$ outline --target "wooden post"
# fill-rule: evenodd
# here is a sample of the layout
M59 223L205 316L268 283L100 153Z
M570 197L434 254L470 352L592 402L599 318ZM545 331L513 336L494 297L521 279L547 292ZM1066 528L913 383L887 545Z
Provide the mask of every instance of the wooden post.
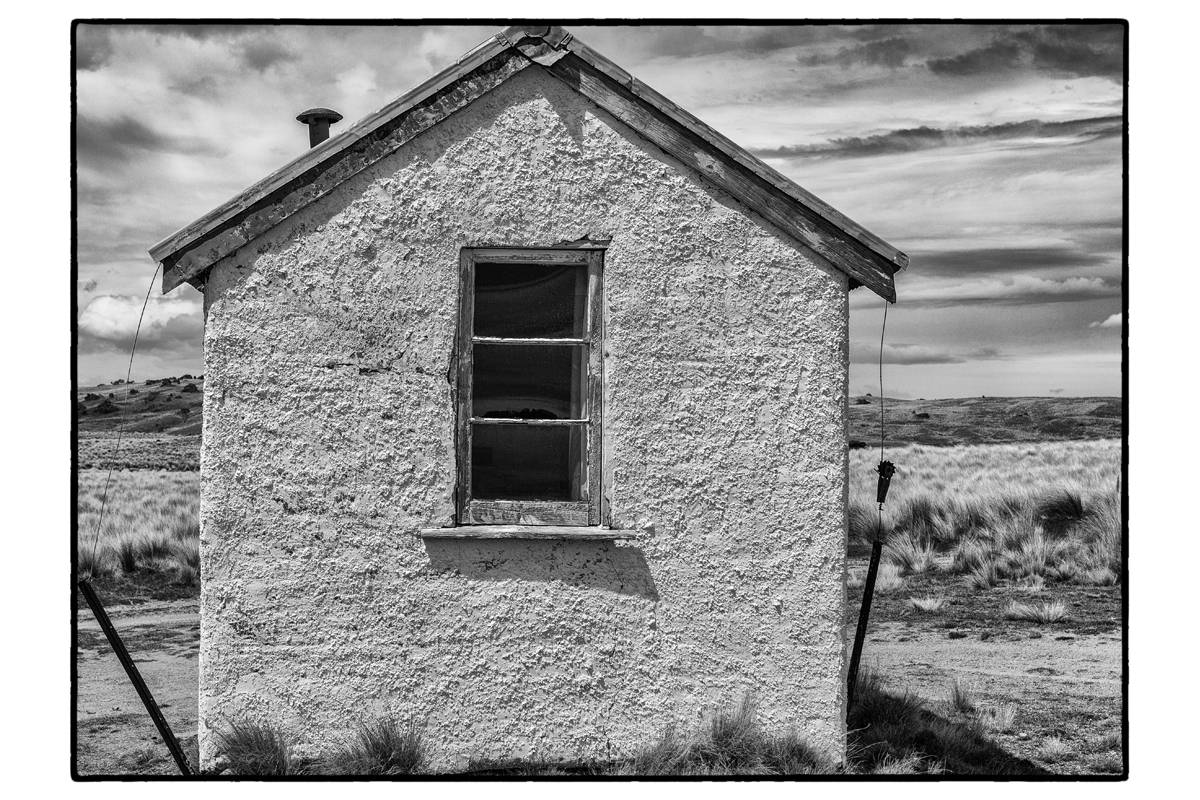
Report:
M150 715L182 774L186 776L194 775L186 756L122 642L105 611L98 597L87 580L79 580L77 585L102 628L108 640Z
M873 545L868 571L864 586L864 590L848 674L847 683L847 712L848 716L853 705L861 654L865 638L882 545L881 532L877 532Z

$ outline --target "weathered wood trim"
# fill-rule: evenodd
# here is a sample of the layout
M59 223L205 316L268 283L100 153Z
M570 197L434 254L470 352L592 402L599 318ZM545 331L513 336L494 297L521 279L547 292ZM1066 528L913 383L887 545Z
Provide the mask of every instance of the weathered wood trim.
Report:
M574 248L542 248L534 249L477 247L473 248L475 263L496 263L583 265L588 264L588 251Z
M455 407L456 415L456 503L457 519L461 522L468 518L471 472L470 466L472 401L471 392L473 369L473 353L471 341L473 332L474 268L471 250L463 249L460 253L460 291L456 346L457 388Z
M669 153L847 273L855 285L865 285L891 302L895 300L893 273L908 266L907 256L750 154L557 26L513 26L484 42L452 66L250 187L246 191L155 245L149 252L162 265L164 294L184 282L195 284L209 267L458 110L530 65L539 65Z
M474 424L515 425L544 426L558 426L581 425L589 424L590 420L585 418L577 419L532 419L504 418L472 417L469 421Z
M439 73L357 122L351 127L311 149L227 202L167 237L151 248L150 255L157 260L161 260L215 227L226 222L245 208L270 196L282 186L307 173L335 152L389 124L396 116L409 112L413 107L444 89L508 49L510 44L499 36L493 36L465 55L449 68Z
M753 210L892 303L896 298L892 275L907 258L840 214L830 221L821 212L829 206L809 207L810 195L683 111L672 106L671 114L657 104L668 102L615 65L591 51L574 38L567 45L576 57L562 59L545 69L660 148L699 173ZM858 233L853 235L838 226L844 222ZM878 252L862 239L878 244L884 252Z
M515 501L470 499L467 516L461 524L470 525L548 525L589 526L588 501Z
M474 336L472 340L474 344L520 345L586 345L590 343L587 338L528 338L524 339L507 337Z
M351 130L329 140L151 249L151 255L164 265L163 292L168 292L331 191L337 186L392 153L411 140L489 92L533 63L519 54L498 46L480 49L450 72L440 75L354 126Z
M748 152L617 65L579 40L572 37L561 45L597 70L608 75L637 97L650 105L748 170L809 208L899 268L906 268L908 261L907 255L869 231Z
M584 462L586 485L585 496L589 501L589 524L598 525L602 523L601 506L601 478L602 474L603 378L603 251L591 250L588 254L588 302L586 314L585 330L589 339L588 354L588 388L584 413L591 422L587 429L587 445Z
M456 421L457 484L456 507L458 524L599 525L603 515L601 507L602 441L598 415L602 413L603 319L602 249L568 249L493 247L463 248L460 254L460 300L459 304ZM529 345L540 344L583 346L587 348L588 379L581 418L565 420L535 420L474 417L471 403L473 347L477 344ZM472 425L584 426L580 501L525 501L479 500L472 496L470 467L472 439ZM473 332L474 273L480 263L548 263L586 266L588 283L583 338L561 339L475 336Z
M423 538L496 539L533 539L546 540L563 539L586 540L610 540L615 539L626 540L638 538L640 532L632 530L617 530L594 526L548 526L502 525L472 525L450 528L427 528L418 531Z

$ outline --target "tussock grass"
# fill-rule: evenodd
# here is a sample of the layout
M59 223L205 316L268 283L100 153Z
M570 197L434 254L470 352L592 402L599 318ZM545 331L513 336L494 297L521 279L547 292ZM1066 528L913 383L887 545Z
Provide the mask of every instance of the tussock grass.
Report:
M1018 584L1018 588L1023 591L1030 593L1039 593L1043 591L1045 587L1045 578L1041 575L1032 575L1025 578Z
M232 772L240 776L279 776L307 774L308 770L292 756L290 743L285 733L273 725L255 722L239 721L231 724L227 730L219 732L216 737L218 750Z
M199 545L199 474L194 472L118 471L113 473L102 524L97 532L107 472L102 470L81 470L78 474L79 489L78 518L79 577L89 576L102 579L130 576L143 571L173 576L177 585L197 584L200 566Z
M1011 729L1016 719L1017 708L1014 703L1002 703L998 705L983 707L976 709L975 714L976 718L985 729L1004 732Z
M955 710L963 713L970 714L976 712L976 706L973 698L970 689L959 682L956 678L951 687L949 699L950 706Z
M1117 581L1122 562L1120 501L1115 489L1120 457L1119 440L1009 445L980 445L945 448L906 445L889 453L898 466L883 523L889 534L884 556L909 576L940 568L966 576L973 586L987 589L1003 581L1024 581L1033 586L1037 580L1108 586ZM875 452L851 452L851 530L860 538L875 525Z
M1118 752L1110 752L1091 757L1093 758L1089 759L1089 765L1092 771L1103 774L1119 774L1123 772L1124 766L1122 755Z
M1035 516L1049 532L1060 533L1084 518L1085 513L1083 500L1079 492L1070 488L1049 493L1038 498L1035 508Z
M959 542L953 550L949 571L958 574L970 573L991 563L991 552L987 543L976 538L971 538Z
M523 776L618 775L623 776L820 775L840 773L892 775L923 774L1004 775L1045 774L1036 764L1013 757L985 736L985 728L1004 730L1011 726L1015 711L1011 704L996 709L978 709L966 689L955 681L950 698L951 709L973 717L955 722L932 713L915 693L889 691L870 669L862 669L850 715L846 764L834 764L826 755L808 745L795 729L771 735L759 724L757 704L749 693L736 704L714 710L704 724L687 733L672 725L635 755L610 762L553 762L542 759L470 759L465 775L519 777ZM235 775L385 775L420 774L428 760L419 728L385 719L362 725L351 740L333 752L312 760L298 760L285 733L269 724L239 722L217 735L219 757Z
M1020 621L1028 621L1043 624L1066 621L1070 619L1070 615L1064 603L1058 601L1041 603L1036 605L1020 603L1012 600L1003 612L1006 619Z
M668 728L661 737L628 761L619 772L630 775L779 775L824 774L834 772L834 765L804 742L803 738L793 731L771 736L759 726L756 704L752 696L746 694L738 705L720 709L712 715L707 726L690 735L683 735L675 728Z
M916 535L909 533L896 535L889 539L883 547L882 557L892 564L900 568L902 574L922 574L934 568L935 549L930 542L920 539Z
M902 589L906 584L899 567L894 564L881 560L877 570L876 576L875 591L880 592L893 592Z
M945 597L937 597L928 596L919 598L909 598L908 603L910 607L919 612L924 613L934 613L940 611L947 605L947 601Z
M976 589L987 590L997 586L999 582L999 574L994 564L989 562L974 569L968 574L966 579L969 585Z
M427 761L426 747L423 742L421 730L411 721L403 724L392 718L384 718L371 722L363 723L356 732L353 738L339 750L321 760L319 768L324 775L405 775L419 773Z
M1086 571L1075 580L1083 585L1096 586L1109 586L1116 585L1119 579L1117 574L1113 570L1106 566L1094 569L1090 569Z
M1039 750L1040 757L1047 762L1054 763L1074 758L1073 748L1058 736L1052 736L1043 741Z
M110 578L115 574L117 567L114 561L113 554L110 550L97 548L95 552L90 545L80 544L77 548L78 555L77 559L79 578L96 578L105 579Z
M1120 751L1123 746L1122 735L1119 730L1109 732L1088 742L1085 748L1087 752L1097 753L1113 751Z

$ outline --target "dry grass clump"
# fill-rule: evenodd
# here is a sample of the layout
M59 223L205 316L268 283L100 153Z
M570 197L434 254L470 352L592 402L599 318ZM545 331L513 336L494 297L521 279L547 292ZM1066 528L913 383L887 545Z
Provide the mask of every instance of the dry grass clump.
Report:
M1045 587L1045 578L1041 575L1030 575L1022 579L1018 584L1017 588L1028 593L1039 593L1043 591Z
M872 550L871 545L877 535L887 537L887 528L880 529L880 520L877 508L852 505L848 511L848 531L847 554L853 556L867 555Z
M1070 489L1060 489L1038 497L1034 511L1035 516L1046 530L1056 534L1064 531L1084 518L1084 504L1080 492Z
M881 592L892 592L903 588L906 584L899 567L892 563L881 561L877 570L876 577L875 590Z
M245 721L234 721L227 730L218 732L216 737L218 750L227 767L233 774L241 776L282 776L307 774L307 769L293 757L289 740L284 732L271 724Z
M955 679L952 684L949 699L950 706L954 709L960 712L969 714L975 712L976 706L970 690Z
M947 599L944 597L925 596L920 598L909 598L908 603L911 608L922 613L934 613L943 609L947 604Z
M1099 737L1088 741L1084 749L1088 752L1095 753L1114 751L1120 751L1123 747L1123 740L1121 731L1117 730L1106 733Z
M931 543L909 533L896 535L890 538L883 547L882 557L899 568L903 574L922 574L932 569L935 563L935 549Z
M1028 621L1043 624L1066 621L1070 619L1070 615L1065 604L1061 601L1045 602L1036 605L1020 603L1012 600L1004 611L1004 617L1009 620Z
M952 558L949 568L950 572L958 574L967 574L991 564L991 550L987 542L980 539L972 537L959 542L952 551Z
M1015 722L1017 707L1015 703L1002 703L998 705L978 708L975 712L975 717L986 730L1002 731L1001 732L1010 730Z
M1039 756L1044 760L1051 763L1055 763L1074 758L1073 748L1058 736L1052 736L1043 741L1039 750Z
M682 735L674 728L668 728L659 739L629 760L619 772L630 775L780 775L825 774L833 772L835 768L825 757L807 745L793 730L778 736L768 735L758 724L756 704L750 695L746 695L738 705L721 709L714 714L706 727L691 735Z
M990 589L998 585L1000 578L994 563L988 563L972 570L966 577L968 584L977 589L984 590Z
M335 752L320 760L318 768L323 775L406 775L419 773L428 759L421 731L412 721L402 724L391 717L361 724L352 739Z

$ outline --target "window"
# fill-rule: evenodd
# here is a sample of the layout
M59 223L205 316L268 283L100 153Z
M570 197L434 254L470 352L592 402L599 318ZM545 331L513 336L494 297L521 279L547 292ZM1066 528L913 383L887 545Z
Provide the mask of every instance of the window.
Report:
M458 479L457 509L459 525L592 526L601 525L602 250L473 248L462 251L458 355Z

